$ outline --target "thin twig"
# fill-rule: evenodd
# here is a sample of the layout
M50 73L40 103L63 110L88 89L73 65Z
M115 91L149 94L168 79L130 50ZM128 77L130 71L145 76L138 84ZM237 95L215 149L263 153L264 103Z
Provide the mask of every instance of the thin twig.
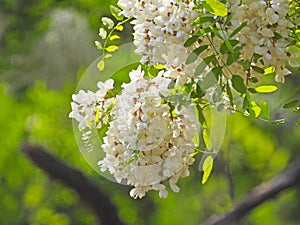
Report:
M105 194L103 192L95 182L87 177L80 171L74 168L63 162L59 159L53 156L46 151L42 147L25 144L21 149L25 156L31 160L35 165L45 172L52 178L56 179L62 183L66 186L76 191L82 200L84 202L92 209L101 222L101 225L125 225L118 216L118 212L116 207L112 204L108 196Z
M248 195L229 212L222 215L215 215L211 217L201 225L225 225L234 224L256 207L266 201L277 196L281 192L286 189L292 187L300 182L300 159L289 166L282 172L277 175L273 178L259 185L251 190Z

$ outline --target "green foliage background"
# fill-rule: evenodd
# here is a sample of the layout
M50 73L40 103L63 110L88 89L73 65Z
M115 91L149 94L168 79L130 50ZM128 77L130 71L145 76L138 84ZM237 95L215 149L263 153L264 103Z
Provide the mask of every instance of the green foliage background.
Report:
M52 0L40 1L0 0L0 144L0 224L9 225L17 224L44 225L96 224L96 218L80 203L76 194L47 177L24 158L19 149L23 142L30 142L43 145L55 155L93 177L108 194L118 207L121 218L130 225L144 225L153 224L164 225L199 224L214 213L222 213L229 209L254 186L275 175L291 161L299 156L300 136L299 126L267 126L263 122L252 121L238 114L228 117L227 132L221 151L216 160L212 176L205 185L201 185L201 174L197 169L197 162L192 170L191 176L180 181L181 193L169 193L168 199L159 199L156 193L149 193L143 200L132 200L128 194L130 188L107 181L90 168L81 156L74 139L71 122L69 118L71 95L75 91L77 82L86 68L99 55L92 42L96 40L101 16L108 15L109 6L117 1L91 0L58 1ZM285 192L275 199L256 208L241 224L252 225L280 225L284 224L295 225L300 224L299 203L300 194L299 187ZM73 33L54 43L59 46L60 40L64 41L63 48L57 48L55 53L49 51L49 46L41 44L49 31L58 33L62 31L53 27L53 14L58 11L68 12L75 22L68 26ZM295 77L291 77L286 89L276 96L266 96L271 105L279 99L285 99L292 84L298 86ZM83 45L77 37L82 26L87 33L83 34L89 38ZM55 58L60 56L65 67L56 67ZM86 61L81 60L78 52L86 48L90 50L84 52ZM42 62L36 59L39 51L46 55ZM80 26L76 28L77 21L85 21ZM131 36L125 33L124 40ZM63 23L64 17L60 17Z

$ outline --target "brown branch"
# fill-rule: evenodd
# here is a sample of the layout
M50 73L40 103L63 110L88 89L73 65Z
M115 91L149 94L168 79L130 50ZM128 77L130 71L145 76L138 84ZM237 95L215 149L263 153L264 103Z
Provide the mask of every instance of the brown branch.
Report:
M57 158L48 153L41 147L33 146L27 144L22 146L22 151L25 155L28 158L38 167L45 172L52 178L56 179L62 183L66 186L76 191L82 200L84 202L93 210L101 222L102 225L124 225L124 223L119 219L118 214L116 207L112 204L108 196L103 193L95 182L87 177L80 171L68 165Z
M231 225L239 221L243 217L256 207L261 204L265 201L272 198L276 197L280 192L297 184L300 183L300 159L289 166L282 172L277 175L273 178L263 183L252 189L244 199L239 203L229 212L222 215L215 215L211 217L201 225L226 225L230 224Z

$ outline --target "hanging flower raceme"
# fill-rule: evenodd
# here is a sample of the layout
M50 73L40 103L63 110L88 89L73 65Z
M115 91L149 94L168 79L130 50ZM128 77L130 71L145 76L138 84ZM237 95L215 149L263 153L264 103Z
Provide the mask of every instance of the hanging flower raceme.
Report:
M131 190L130 195L135 198L144 196L147 191L152 190L158 190L161 197L167 197L167 192L163 181L167 180L172 190L178 193L179 189L176 183L180 177L188 176L189 172L188 168L194 161L190 154L194 152L194 143L191 141L196 130L193 119L186 110L178 112L172 112L168 104L164 102L164 97L170 95L168 87L170 80L162 76L164 72L160 72L157 77L150 79L144 78L144 73L140 67L130 73L131 82L127 84L122 84L123 89L122 93L116 97L114 105L111 112L113 118L109 126L102 148L106 155L104 159L99 162L102 171L108 170L119 183L124 182L135 187Z

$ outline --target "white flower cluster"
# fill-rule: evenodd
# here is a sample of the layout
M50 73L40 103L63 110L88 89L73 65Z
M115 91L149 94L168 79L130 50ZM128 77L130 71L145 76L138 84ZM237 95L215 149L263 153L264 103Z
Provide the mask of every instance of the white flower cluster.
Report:
M72 96L73 102L71 102L72 111L69 115L70 118L73 118L79 122L78 128L82 130L88 129L92 128L94 123L97 126L101 126L101 122L94 119L97 117L102 119L102 121L108 121L107 115L102 114L105 112L111 104L114 98L107 98L107 92L113 89L113 85L114 81L110 79L104 82L106 83L100 82L99 81L97 85L99 89L95 92L89 90L86 92L82 90L79 91L78 94L73 94Z
M180 177L188 176L189 172L188 168L194 161L191 155L194 151L194 145L192 139L196 130L193 119L186 109L173 115L170 111L169 105L163 101L163 96L167 96L170 94L168 88L170 80L162 76L164 72L160 72L157 77L150 80L144 78L144 73L139 66L138 70L133 70L130 74L131 82L127 84L122 85L123 90L121 94L116 96L114 105L111 112L113 118L106 134L102 148L106 155L104 159L98 162L102 172L108 170L119 183L124 182L135 187L131 190L130 195L135 198L142 198L148 190L154 190L159 191L160 197L167 197L167 192L163 181L167 179L173 192L178 192L179 188L176 184Z
M187 58L193 48L185 48L184 44L187 39L197 32L198 27L192 27L193 20L199 16L206 16L210 17L212 15L203 10L194 9L194 1L158 0L136 0L132 1L124 0L119 0L118 5L123 9L122 13L127 17L134 17L134 43L137 47L136 52L142 55L141 63L147 63L151 65L162 64L166 66L170 73L169 77L180 79L177 84L181 85L187 82L194 73L195 65L201 61L200 57L195 63L188 65L185 64ZM230 34L243 23L247 21L247 26L242 29L234 38L240 42L236 45L241 47L240 54L237 61L250 61L252 66L263 68L274 66L276 75L276 82L284 82L284 76L291 72L286 68L285 62L288 61L292 67L300 66L297 59L300 51L291 51L291 30L297 22L289 21L288 14L290 0L250 0L238 1L228 0L227 4L229 15L233 13L233 18L226 26L220 22L216 24L220 32L224 39L229 39ZM194 49L202 45L208 45L207 50L200 54L202 59L214 53L217 59L221 62L226 62L229 55L216 53L215 50L220 49L221 45L224 41L217 37L210 41L204 36L198 44L195 44ZM261 76L255 70L247 71L239 62L235 62L223 69L223 72L229 80L232 74L237 74L245 78L249 75L254 76ZM254 54L258 54L262 56L262 60L254 61ZM207 23L200 26L200 29L214 24ZM295 20L299 21L299 14Z
M297 59L299 56L299 52L291 52L291 30L295 25L288 18L289 0L271 0L273 1L265 0L244 0L241 4L237 4L236 1L228 1L232 3L230 10L234 13L231 23L232 27L230 29L231 31L244 22L247 22L247 26L240 31L237 35L239 42L245 46L242 49L240 58L246 60L251 60L254 54L254 53L262 55L262 60L251 64L264 68L271 66L275 66L276 80L278 82L284 82L284 76L289 74L291 72L285 67L285 62L289 61L290 65L294 67L299 66ZM255 75L255 71L251 71L251 75Z
M134 31L134 43L137 48L135 52L142 55L141 62L151 65L164 64L168 70L169 69L181 72L185 69L185 63L190 51L184 47L184 43L190 36L192 29L192 24L198 13L193 9L194 5L193 1L160 0L136 0L132 1L124 0L119 0L118 5L123 9L122 13L127 17L133 17Z

